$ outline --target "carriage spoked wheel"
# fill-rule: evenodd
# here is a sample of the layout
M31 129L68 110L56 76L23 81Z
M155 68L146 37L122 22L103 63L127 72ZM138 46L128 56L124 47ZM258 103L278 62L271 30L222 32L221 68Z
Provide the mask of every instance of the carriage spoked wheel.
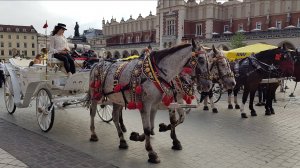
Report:
M38 91L36 98L36 111L37 121L40 128L43 132L47 132L51 129L53 125L55 112L52 100L52 96L49 90L43 88Z
M97 110L96 110L98 115L101 119L103 121L109 123L111 120L112 122L112 112L113 108L112 105L97 105Z
M4 91L4 99L6 107L7 110L9 114L13 114L14 113L16 109L16 105L14 103L14 97L12 85L11 78L10 76L7 76L5 80Z
M216 103L220 100L222 93L222 88L220 84L218 83L214 83L212 89L213 95L212 100L213 98L214 103ZM209 100L208 103L210 103Z

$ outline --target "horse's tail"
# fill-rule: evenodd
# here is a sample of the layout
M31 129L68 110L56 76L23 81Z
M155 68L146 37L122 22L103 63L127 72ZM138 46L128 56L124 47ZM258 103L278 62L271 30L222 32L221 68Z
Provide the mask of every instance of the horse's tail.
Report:
M89 88L87 92L87 93L83 99L84 103L83 106L89 108L90 108L92 101L92 94L91 83L94 79L94 70L98 65L99 64L94 64L92 68L91 69L89 76L90 77L89 80Z

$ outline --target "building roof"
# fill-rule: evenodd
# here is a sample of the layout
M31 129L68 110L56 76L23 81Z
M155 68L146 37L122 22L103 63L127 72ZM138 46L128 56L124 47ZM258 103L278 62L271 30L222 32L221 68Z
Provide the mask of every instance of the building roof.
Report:
M33 26L32 25L30 26L13 25L4 25L0 24L0 32L8 32L23 33L37 33L37 32Z

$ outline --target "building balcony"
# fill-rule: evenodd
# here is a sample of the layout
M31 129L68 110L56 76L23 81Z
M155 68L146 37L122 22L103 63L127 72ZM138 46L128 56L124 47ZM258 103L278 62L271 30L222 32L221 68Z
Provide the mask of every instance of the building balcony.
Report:
M289 38L293 38L300 37L300 29L298 28L294 28L296 29L289 29L271 30L265 31L247 32L242 33L245 35L247 41L248 40L255 40L272 39ZM219 35L214 35L213 38L209 39L197 39L199 42L204 43L208 43L225 42L229 42L234 34L221 34Z

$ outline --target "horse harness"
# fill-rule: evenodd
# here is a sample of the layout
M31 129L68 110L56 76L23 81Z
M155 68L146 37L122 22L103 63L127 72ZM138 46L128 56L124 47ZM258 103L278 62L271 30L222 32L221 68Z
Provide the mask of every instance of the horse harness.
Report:
M222 79L221 80L227 77L234 77L233 71L232 73L228 60L225 57L221 56L217 56L216 59L215 57L211 67L210 68L210 72L212 71L214 67L216 67L219 75L213 74L212 76L212 80L214 80L218 81L218 79ZM219 65L219 61L223 59L226 59L226 63L228 63L226 65L228 66L229 72L224 74L223 72L222 74L222 72ZM220 75L221 73L221 77Z

